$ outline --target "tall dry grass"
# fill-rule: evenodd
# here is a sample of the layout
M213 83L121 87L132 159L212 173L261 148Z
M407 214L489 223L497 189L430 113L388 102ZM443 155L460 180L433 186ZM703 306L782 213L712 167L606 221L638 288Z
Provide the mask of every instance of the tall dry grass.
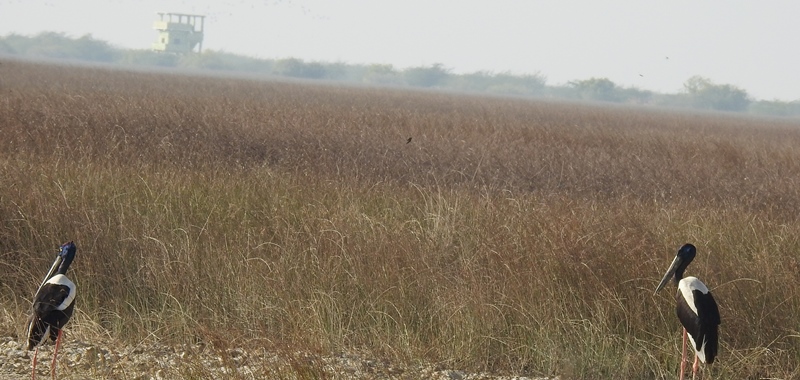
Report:
M709 371L716 378L800 378L800 300L798 266L800 246L800 125L774 120L551 102L277 82L258 82L4 62L0 69L0 259L4 334L21 334L29 299L59 242L74 238L80 250L70 275L80 287L78 311L70 329L88 339L110 339L131 343L150 341L315 350L321 352L357 350L402 363L434 362L466 369L581 378L671 378L678 368L680 337L671 290L652 296L657 282L680 244L691 241L699 247L698 259L688 270L712 287L722 312L720 359Z

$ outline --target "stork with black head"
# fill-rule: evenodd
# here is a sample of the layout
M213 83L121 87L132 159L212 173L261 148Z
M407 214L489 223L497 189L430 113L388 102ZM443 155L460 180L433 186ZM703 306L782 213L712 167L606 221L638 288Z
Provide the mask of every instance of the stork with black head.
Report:
M65 274L75 257L77 249L74 243L70 241L62 245L54 262L34 296L31 315L29 319L27 339L27 350L36 349L32 362L32 379L36 374L36 358L38 354L38 346L49 338L55 342L51 370L52 378L56 378L56 358L64 327L71 317L75 308L76 286Z
M676 298L677 304L676 311L683 328L682 358L680 368L680 380L684 378L686 355L686 343L687 337L695 351L695 358L692 368L693 380L696 376L699 366L699 362L708 363L713 363L718 353L718 327L721 322L717 304L708 287L696 277L684 277L684 272L696 255L696 247L691 244L683 244L666 273L656 289L656 293L663 288L671 279L677 287Z

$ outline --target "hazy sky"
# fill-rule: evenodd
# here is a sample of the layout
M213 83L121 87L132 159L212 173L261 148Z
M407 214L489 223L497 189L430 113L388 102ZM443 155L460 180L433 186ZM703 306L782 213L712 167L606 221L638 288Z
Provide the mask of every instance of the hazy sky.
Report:
M460 0L281 0L261 1L160 0L0 0L0 36L12 33L31 35L43 31L63 32L74 37L90 34L119 47L145 49L157 38L152 26L158 12L206 14L204 48L264 58L298 58L308 61L393 64L397 69L439 63L457 73L481 71L544 74L549 86L592 77L606 77L619 85L672 93L680 91L687 78L698 74L716 83L737 85L757 99L800 100L800 0L681 0L659 1L635 0L490 0L482 1Z

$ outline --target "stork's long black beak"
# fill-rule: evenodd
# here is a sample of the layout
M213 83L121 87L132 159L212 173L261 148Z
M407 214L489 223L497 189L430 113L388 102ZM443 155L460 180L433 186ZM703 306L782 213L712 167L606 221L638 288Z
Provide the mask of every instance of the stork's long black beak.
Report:
M53 276L54 276L58 268L61 264L63 260L63 259L60 255L56 257L56 258L50 269L37 290L38 291L34 294L38 294L39 291L48 280Z
M654 295L660 290L668 283L670 279L674 277L676 271L680 265L684 261L680 256L676 256L672 263L659 284L654 293Z

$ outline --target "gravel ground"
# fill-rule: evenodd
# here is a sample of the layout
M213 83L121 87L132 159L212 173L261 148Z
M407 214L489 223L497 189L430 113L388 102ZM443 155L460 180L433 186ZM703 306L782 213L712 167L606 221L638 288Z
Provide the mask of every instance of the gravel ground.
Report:
M162 345L147 345L118 347L96 345L80 341L68 340L59 347L58 379L133 379L138 380L185 379L415 379L468 380L555 380L559 378L536 378L513 376L499 376L482 373L473 373L431 365L421 365L409 368L395 366L385 361L373 360L357 354L341 354L330 356L322 356L301 352L272 353L261 350L249 350L237 349L215 350L200 346L173 347ZM26 352L21 342L13 337L0 337L0 379L30 379L32 352ZM40 346L37 367L37 377L49 380L53 344Z

